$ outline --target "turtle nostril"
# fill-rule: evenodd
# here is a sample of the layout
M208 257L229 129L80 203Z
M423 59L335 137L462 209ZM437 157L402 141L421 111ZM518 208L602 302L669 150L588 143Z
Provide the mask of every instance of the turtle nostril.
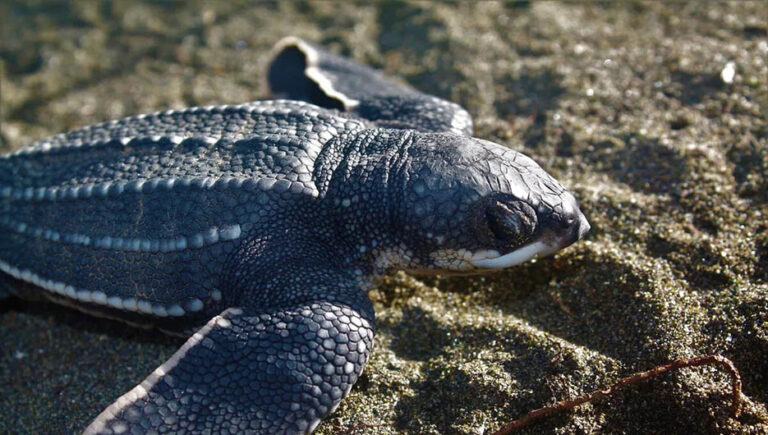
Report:
M562 224L564 228L569 228L573 226L576 220L575 217L571 216L569 216L561 222L563 222L563 224Z
M564 246L568 246L585 237L591 227L583 214L579 212L577 217L570 216L562 221L569 222L567 226L568 230L563 239Z

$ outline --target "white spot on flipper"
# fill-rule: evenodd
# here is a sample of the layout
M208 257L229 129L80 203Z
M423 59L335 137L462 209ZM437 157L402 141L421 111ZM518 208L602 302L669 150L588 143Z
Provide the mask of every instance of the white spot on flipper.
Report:
M219 316L216 322L217 326L224 328L229 328L233 325L231 323L228 319Z
M333 375L335 372L335 366L331 363L326 363L323 367L323 373L327 376Z

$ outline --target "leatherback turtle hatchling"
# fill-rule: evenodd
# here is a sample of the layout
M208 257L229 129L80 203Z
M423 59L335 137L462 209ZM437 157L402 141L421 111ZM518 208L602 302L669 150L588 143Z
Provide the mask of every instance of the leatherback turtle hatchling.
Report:
M94 314L191 337L168 361L97 416L86 433L200 432L308 433L345 398L361 373L374 343L374 310L366 294L371 277L396 269L415 272L472 273L504 268L566 247L590 229L573 196L531 159L506 147L472 137L472 120L461 107L392 82L372 70L293 37L279 42L267 77L274 95L291 99L174 110L116 120L48 138L0 158L0 295L40 293L52 301Z

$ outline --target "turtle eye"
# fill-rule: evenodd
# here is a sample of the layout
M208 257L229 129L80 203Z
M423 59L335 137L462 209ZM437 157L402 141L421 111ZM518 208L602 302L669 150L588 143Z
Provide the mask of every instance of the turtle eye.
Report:
M516 200L506 201L494 199L485 202L478 224L481 236L493 245L510 246L518 246L523 244L533 235L536 225L536 213L528 204Z
M488 229L493 237L500 242L516 239L521 232L522 223L520 217L516 215L503 204L498 202L489 206L485 210L485 216Z

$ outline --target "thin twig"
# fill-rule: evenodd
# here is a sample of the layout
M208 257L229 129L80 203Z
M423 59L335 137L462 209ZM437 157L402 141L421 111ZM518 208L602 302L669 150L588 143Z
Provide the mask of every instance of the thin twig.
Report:
M364 428L365 429L371 429L379 427L386 426L387 424L388 423L371 424L363 423L359 423L355 425L347 428L342 432L339 432L339 434L344 434L346 435L351 434L358 429Z
M738 371L732 362L727 358L720 355L708 355L685 359L679 359L644 372L639 373L626 377L607 387L590 392L572 399L567 399L529 412L521 418L513 421L492 435L507 435L537 420L559 411L572 409L584 403L614 394L618 390L623 387L656 377L666 372L682 368L706 365L719 365L724 368L730 373L732 390L731 394L732 406L732 414L734 418L738 418L741 410L741 379Z

